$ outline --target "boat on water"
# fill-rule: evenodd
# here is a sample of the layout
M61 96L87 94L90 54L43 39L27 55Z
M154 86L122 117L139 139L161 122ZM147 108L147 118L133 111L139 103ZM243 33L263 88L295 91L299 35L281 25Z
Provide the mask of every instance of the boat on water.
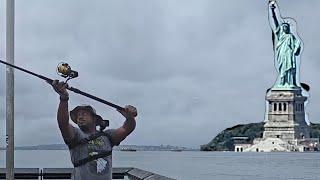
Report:
M138 150L131 148L130 148L121 148L120 151L125 151L134 152Z
M176 152L182 152L182 149L173 149L169 151Z

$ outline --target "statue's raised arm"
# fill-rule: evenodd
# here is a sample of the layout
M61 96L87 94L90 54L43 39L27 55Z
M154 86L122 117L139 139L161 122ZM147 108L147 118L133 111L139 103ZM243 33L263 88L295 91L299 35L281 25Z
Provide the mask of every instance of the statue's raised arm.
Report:
M275 53L275 57L276 67L278 71L278 77L275 84L273 88L284 89L289 89L296 88L299 84L298 79L299 75L299 71L296 69L299 67L298 62L296 58L300 55L301 51L301 43L300 39L297 34L296 30L295 21L291 18L285 17L287 18L282 18L277 4L275 0L269 0L268 8L269 18L269 22L272 30L272 34L273 48Z
M269 21L270 25L273 30L273 31L277 31L276 30L282 22L283 21L280 15L280 13L279 9L275 0L269 0Z

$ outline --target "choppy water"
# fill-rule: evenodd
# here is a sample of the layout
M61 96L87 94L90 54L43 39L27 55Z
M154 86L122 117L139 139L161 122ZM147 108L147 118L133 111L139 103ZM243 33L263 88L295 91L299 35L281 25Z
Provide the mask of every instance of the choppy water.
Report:
M113 155L113 167L136 167L170 177L185 180L264 180L320 180L320 153L245 153L223 152L145 152L141 151L133 152L123 152L115 151ZM39 168L72 167L69 157L69 151L52 151L45 150L41 151L19 150L15 152L15 167L34 167ZM0 151L0 167L5 167L5 151Z

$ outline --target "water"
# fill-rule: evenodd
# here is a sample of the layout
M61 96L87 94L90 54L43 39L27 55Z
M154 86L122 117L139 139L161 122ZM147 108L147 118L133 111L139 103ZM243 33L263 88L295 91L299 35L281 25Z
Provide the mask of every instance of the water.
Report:
M113 158L113 167L136 167L170 177L183 180L237 180L320 180L320 153L246 153L224 152L142 152L144 151L130 152L114 151ZM58 167L62 168L67 167L72 167L69 157L69 152L61 150L36 150L32 151L28 150L17 150L15 154L15 167L53 168ZM5 167L5 151L0 151L0 167Z

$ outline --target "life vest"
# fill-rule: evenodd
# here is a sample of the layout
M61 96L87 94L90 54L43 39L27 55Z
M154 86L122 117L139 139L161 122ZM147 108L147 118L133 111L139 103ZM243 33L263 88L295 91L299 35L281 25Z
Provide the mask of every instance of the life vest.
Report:
M101 131L98 132L93 134L85 138L81 139L77 141L73 141L69 143L67 143L67 147L68 146L70 150L80 145L86 144L90 141L98 138L102 136L106 136L109 140L111 144L111 148L114 144L111 137L108 133ZM75 162L73 162L74 167L82 166L83 165L91 161L96 160L100 158L106 157L112 155L112 151L99 151L97 154L91 155L85 158L79 160Z

